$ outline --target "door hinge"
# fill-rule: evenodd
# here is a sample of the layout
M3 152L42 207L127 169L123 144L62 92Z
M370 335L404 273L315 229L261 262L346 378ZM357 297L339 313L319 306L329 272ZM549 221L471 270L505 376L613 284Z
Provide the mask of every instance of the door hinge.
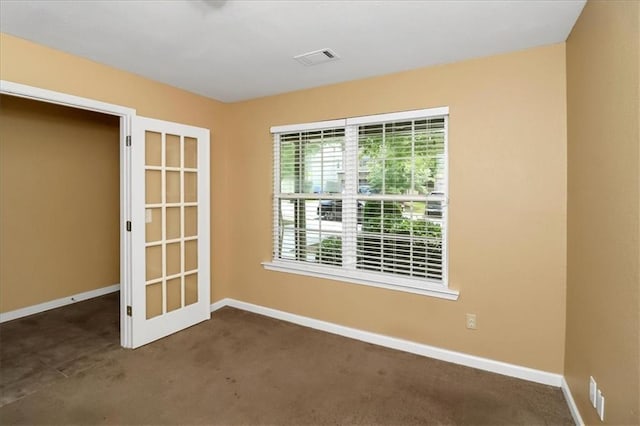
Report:
M132 308L131 306L127 306L126 308L126 312L127 316L132 316Z
M131 136L126 136L126 146L131 146Z
M131 232L132 226L131 221L127 221L126 224L126 230L129 232Z

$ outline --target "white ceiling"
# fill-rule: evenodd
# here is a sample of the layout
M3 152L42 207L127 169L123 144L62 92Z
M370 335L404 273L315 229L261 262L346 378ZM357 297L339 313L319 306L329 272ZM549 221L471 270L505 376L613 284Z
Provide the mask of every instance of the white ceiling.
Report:
M16 1L0 0L0 31L7 33L216 99L227 102L242 100L410 69L506 52L565 41L585 4L585 0L439 1L310 1L218 1L204 0L182 1L54 1ZM329 47L341 57L338 61L305 67L293 59L295 55Z

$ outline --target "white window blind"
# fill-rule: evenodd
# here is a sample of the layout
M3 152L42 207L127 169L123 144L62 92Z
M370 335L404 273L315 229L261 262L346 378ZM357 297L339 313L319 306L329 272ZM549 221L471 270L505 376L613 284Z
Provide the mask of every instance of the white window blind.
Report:
M274 146L274 236L273 263L291 263L294 268L307 268L314 271L328 271L332 276L401 286L416 288L447 288L446 260L447 182L447 132L448 108L431 109L273 128Z
M360 195L357 201L364 206L362 226L358 233L357 255L359 268L374 271L442 281L443 275L443 216L445 164L445 118L409 120L359 126L358 141L359 179L365 179L370 188L371 195Z
M333 253L321 252L319 247L323 241L326 247L333 241L340 240L342 233L341 216L342 194L344 186L345 136L345 128L283 133L275 136L275 145L279 162L276 166L279 179L276 181L274 211L276 233L275 238L274 257L279 259L336 264L338 260Z

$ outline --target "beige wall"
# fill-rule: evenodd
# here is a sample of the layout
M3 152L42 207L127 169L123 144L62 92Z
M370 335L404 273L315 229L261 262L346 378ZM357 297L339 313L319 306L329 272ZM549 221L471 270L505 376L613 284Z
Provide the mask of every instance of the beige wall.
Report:
M211 130L211 188L212 228L212 300L217 300L226 296L229 279L228 261L225 248L229 239L228 222L232 219L229 213L227 174L228 156L226 148L229 144L225 133L227 121L225 104L122 71L4 34L0 32L0 79L11 81L134 108L139 115L207 128Z
M115 117L2 95L0 99L0 235L0 313L98 288L119 283L119 123Z
M592 374L605 395L605 419L608 424L640 424L640 301L639 243L640 197L640 141L640 80L640 3L635 1L617 2L589 1L567 41L568 141L568 254L567 325L565 375L583 418L589 424L601 423L588 400L588 379Z
M230 105L235 138L229 148L236 167L229 169L229 179L234 189L229 206L233 216L229 255L232 273L230 297L344 325L538 369L563 373L564 353L566 254L566 108L564 43L541 48L264 98ZM263 270L261 263L271 258L271 148L269 126L438 106L450 107L450 286L461 291L457 302L393 291ZM478 314L478 331L465 329L466 312Z

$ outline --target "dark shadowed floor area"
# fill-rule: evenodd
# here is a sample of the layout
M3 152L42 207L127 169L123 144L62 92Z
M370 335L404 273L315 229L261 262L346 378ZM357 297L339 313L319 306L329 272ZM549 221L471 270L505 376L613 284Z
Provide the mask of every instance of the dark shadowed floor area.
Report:
M214 313L211 320L136 350L124 350L119 347L118 293L0 325L1 358L0 363L0 424L295 424L379 424L568 425L573 423L560 389L528 382L380 347L230 308L224 308Z

